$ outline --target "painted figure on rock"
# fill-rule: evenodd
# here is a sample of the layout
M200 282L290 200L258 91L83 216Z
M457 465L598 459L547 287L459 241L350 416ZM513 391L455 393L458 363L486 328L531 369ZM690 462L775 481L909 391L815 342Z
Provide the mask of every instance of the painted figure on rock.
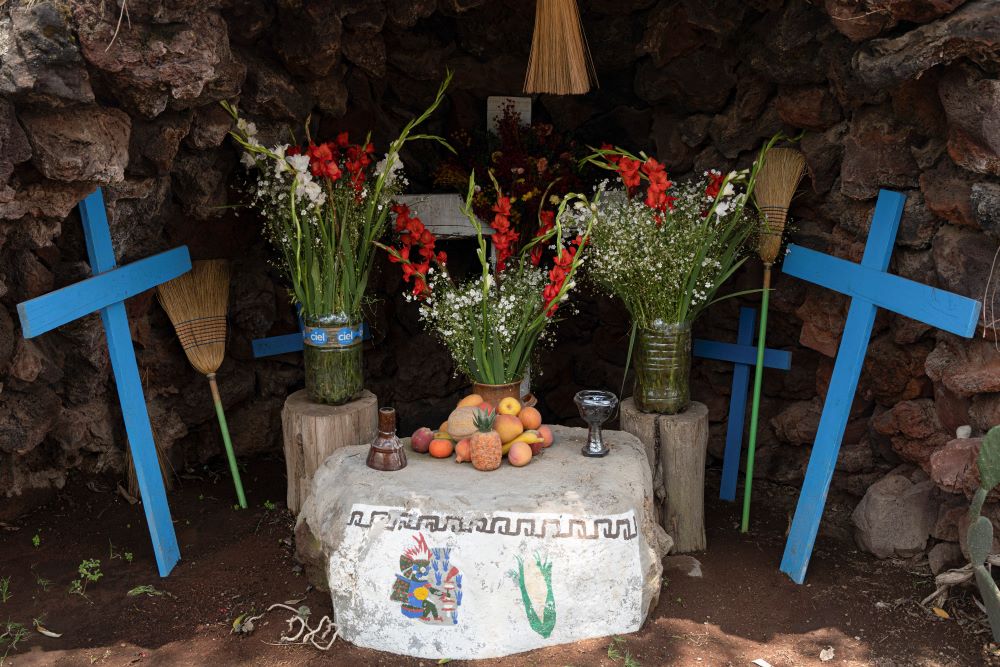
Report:
M432 624L458 624L458 609L462 601L462 576L457 567L451 564L451 547L443 547L430 549L422 532L413 538L416 544L403 552L400 557L400 572L396 577L390 599L401 603L401 612L405 617Z

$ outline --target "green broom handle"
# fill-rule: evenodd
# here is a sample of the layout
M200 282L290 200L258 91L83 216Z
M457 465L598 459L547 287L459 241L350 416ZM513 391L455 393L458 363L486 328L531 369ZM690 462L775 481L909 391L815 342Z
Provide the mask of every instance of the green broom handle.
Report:
M764 364L764 358L771 274L771 263L765 263L764 267L763 288L760 322L757 345L757 354L751 412L749 439L744 489L744 498L742 514L741 532L748 533L750 511L751 493L758 425L759 410Z
M215 373L206 374L210 385L216 412L225 446L230 468L240 507L243 509L247 509L247 504L228 427L215 377Z

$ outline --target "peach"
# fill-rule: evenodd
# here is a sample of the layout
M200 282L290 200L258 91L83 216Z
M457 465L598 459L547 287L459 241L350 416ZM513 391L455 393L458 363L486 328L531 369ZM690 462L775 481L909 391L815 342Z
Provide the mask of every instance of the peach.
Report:
M444 432L448 432L449 423L447 420L443 422L440 424L438 431Z
M550 427L546 425L542 425L537 429L539 434L543 439L543 447L548 448L553 444L554 438L553 433Z
M510 397L504 397L499 403L497 409L498 413L502 415L506 415L517 416L521 409L521 403L516 398Z
M530 445L524 442L515 442L512 446L508 454L508 459L511 464L516 467L521 467L528 464L532 458L532 450Z
M467 396L461 399L456 406L457 408L466 407L478 407L484 402L482 396L474 393Z
M500 436L501 442L506 443L514 439L522 433L524 429L520 421L516 416L505 414L501 414L496 417L494 425L494 429Z
M459 463L471 461L471 439L466 438L461 440L457 443L455 448L456 456L456 462Z
M434 433L428 427L421 427L416 430L411 437L411 447L415 452L422 453L427 453L429 448L430 443L434 438Z
M439 458L449 458L454 450L454 444L450 439L436 438L430 442L429 448L429 452L432 457Z
M536 429L541 425L542 419L539 411L533 407L523 407L517 415L526 430L531 430Z

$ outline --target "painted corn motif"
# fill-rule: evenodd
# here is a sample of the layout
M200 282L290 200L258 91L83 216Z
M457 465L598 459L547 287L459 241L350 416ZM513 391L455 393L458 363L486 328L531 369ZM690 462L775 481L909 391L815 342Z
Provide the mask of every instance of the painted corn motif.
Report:
M512 576L518 583L528 622L532 630L544 638L548 638L554 630L557 616L552 586L552 563L546 559L544 562L539 554L534 553L534 563L529 562L526 568L522 558L517 555L518 573L511 572ZM541 606L541 616L538 615Z
M423 534L419 533L413 538L416 544L405 550L400 557L400 573L395 575L396 579L389 599L401 603L401 612L404 617L431 624L444 625L458 623L458 608L462 602L462 574L451 562L451 547L430 548Z

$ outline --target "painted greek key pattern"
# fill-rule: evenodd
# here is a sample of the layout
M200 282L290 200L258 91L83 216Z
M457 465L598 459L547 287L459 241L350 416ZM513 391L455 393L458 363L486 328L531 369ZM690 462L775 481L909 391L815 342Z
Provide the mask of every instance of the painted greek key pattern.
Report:
M380 523L383 530L466 533L481 533L515 537L558 538L631 540L636 538L638 531L634 513L598 518L583 518L544 514L535 516L526 515L494 515L474 518L454 515L425 513L388 508L360 507L356 505L351 512L347 525L362 528L369 528Z

